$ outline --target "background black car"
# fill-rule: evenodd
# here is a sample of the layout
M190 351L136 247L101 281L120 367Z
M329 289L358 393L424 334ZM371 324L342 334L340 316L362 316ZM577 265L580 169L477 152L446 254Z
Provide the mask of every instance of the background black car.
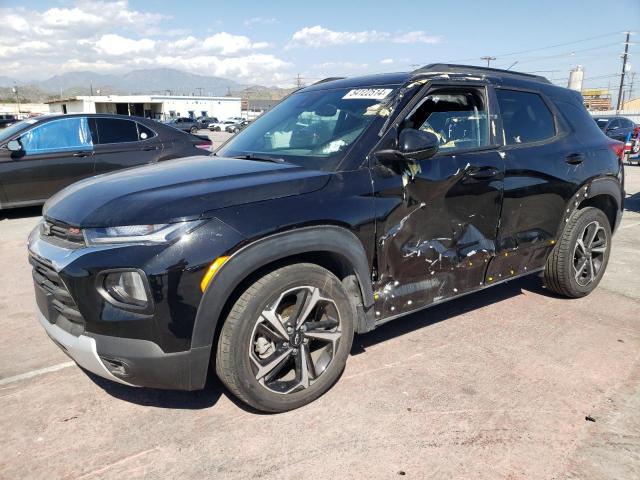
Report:
M0 114L0 129L11 125L17 122L17 118L13 115L2 114L1 116Z
M73 182L90 176L128 167L181 157L206 154L212 145L210 141L177 130L146 118L100 114L77 114L60 116L45 116L25 120L0 131L0 209L5 208L42 204L52 195Z
M178 118L167 120L164 124L186 132L194 133L202 127L198 121L192 118L184 117L178 117Z
M598 117L594 118L599 128L610 138L620 141L625 141L629 133L633 132L636 126L634 122L627 118L619 116L614 117Z
M200 129L206 129L212 123L216 123L219 121L217 117L199 117L197 120Z

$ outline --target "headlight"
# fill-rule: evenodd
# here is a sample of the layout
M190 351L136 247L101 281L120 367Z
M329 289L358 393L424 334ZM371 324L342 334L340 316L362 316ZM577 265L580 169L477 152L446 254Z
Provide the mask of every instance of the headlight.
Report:
M128 243L157 244L168 243L190 233L196 228L204 222L200 220L165 224L143 225L118 226L102 228L84 229L83 233L87 245L94 245Z

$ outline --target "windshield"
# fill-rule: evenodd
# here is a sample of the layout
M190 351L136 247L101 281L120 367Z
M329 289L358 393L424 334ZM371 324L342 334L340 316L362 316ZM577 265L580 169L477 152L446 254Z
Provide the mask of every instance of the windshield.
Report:
M315 90L293 94L252 123L218 151L217 155L231 157L243 157L247 156L277 158L313 169L335 169L343 158L349 148L373 121L376 117L376 108L371 108L392 94L393 88L344 88L346 89Z
M598 126L602 129L604 129L609 121L611 119L605 118L597 118L599 119L595 119Z
M27 119L14 124L4 129L0 130L0 143L4 143L7 140L26 127L35 123L37 121L34 119Z

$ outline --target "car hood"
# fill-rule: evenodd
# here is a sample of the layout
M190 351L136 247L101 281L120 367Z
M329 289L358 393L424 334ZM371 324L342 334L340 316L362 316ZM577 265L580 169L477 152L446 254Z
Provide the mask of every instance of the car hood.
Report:
M164 223L210 216L218 209L260 201L304 194L320 189L327 183L330 173L310 170L288 163L277 163L216 157L197 156L161 162L156 164L137 167L97 176L75 183L53 196L45 205L43 214L46 218L82 228Z

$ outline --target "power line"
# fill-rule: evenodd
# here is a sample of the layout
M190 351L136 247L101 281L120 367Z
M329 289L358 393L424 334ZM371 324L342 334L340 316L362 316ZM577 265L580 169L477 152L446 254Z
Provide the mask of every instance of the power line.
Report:
M598 35L577 40L541 47L531 49L512 52L497 55L498 58L509 56L517 55L539 51L580 43L596 39L617 35L621 32L618 31L614 32ZM452 61L452 63L459 62L476 60L476 56L472 58L469 58L457 60Z

